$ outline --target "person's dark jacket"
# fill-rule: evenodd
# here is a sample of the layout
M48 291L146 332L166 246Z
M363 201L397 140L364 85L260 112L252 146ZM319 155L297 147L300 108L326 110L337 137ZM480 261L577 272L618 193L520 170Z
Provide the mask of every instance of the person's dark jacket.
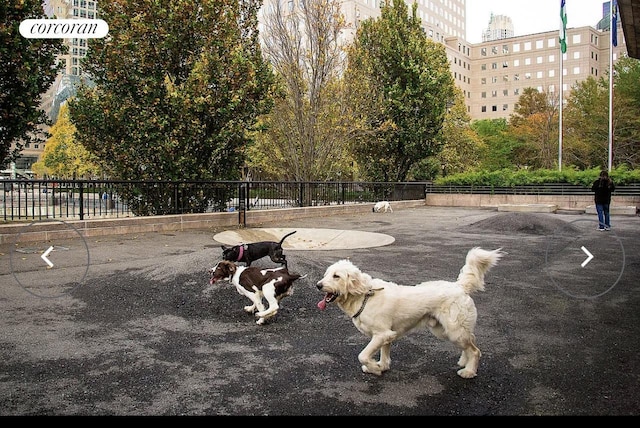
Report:
M610 178L598 178L593 184L591 189L595 194L595 204L609 205L611 202L611 196L615 189L615 186L613 182Z

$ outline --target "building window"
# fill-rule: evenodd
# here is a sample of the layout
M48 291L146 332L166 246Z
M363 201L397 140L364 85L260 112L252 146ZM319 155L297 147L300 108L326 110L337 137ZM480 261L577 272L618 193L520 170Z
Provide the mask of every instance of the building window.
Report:
M580 74L580 68L581 67L577 66L573 68L573 74L576 75Z
M484 71L487 69L486 64L482 64L481 66L481 70Z
M505 61L502 66L504 68L508 68L508 63L509 62Z
M503 104L503 111L507 111L508 109L508 104Z
M526 58L525 61L525 66L527 66L531 65L531 60L530 58Z
M503 77L503 81L506 82L510 81L509 80L509 75L504 75Z
M519 59L515 59L514 61L513 59L513 66L515 67L519 66L520 59L519 61Z
M486 113L487 109L486 110L486 106L482 106L481 109L482 113Z
M492 106L492 112L497 112L497 105L493 105L495 106Z
M555 62L555 56L554 54L550 54L548 57L548 62L552 63Z
M542 64L543 62L543 58L541 56L537 56L539 57L536 57L536 63L538 64Z
M524 45L524 51L530 51L532 49L531 42L525 42Z
M519 95L520 91L519 92L519 88L515 88L517 89L514 89L514 95L517 95L515 96Z
M555 69L549 69L548 77L555 77Z
M532 73L529 72L525 73L525 80L531 79L531 74Z
M542 49L544 46L543 40L539 40L535 42L536 49Z
M497 46L493 46L492 49L492 54L496 55L497 53L498 55L498 48Z
M487 83L486 81L486 77L482 77L484 78L481 78L481 84L483 84L483 85Z
M508 54L509 52L509 50L508 45L503 45L502 48L502 53L504 54Z
M492 69L495 69L493 70L497 69L497 63L493 62L495 63L492 63Z
M481 98L486 98L486 92L482 91L484 92L481 92Z
M486 48L484 47L482 48L481 49L481 54L482 56L486 56L487 54Z
M543 76L543 72L541 71L537 71L536 73L536 77L539 79L541 79Z
M580 59L580 52L578 51L574 51L573 54L573 59Z
M520 79L519 74L514 74L514 81L519 81Z
M513 52L520 52L520 45L519 43L515 43L514 45L513 43Z
M492 76L491 81L492 79L492 83L497 83L497 78L496 76Z
M497 97L497 91L495 90L493 90L491 96L493 97Z
M508 96L508 89L504 89L503 92L503 96Z

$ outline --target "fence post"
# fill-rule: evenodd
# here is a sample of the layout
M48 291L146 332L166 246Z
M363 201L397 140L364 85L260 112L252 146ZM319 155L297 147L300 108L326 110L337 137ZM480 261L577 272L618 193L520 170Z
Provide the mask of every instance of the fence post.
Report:
M83 190L83 184L81 180L78 184L79 184L79 214L80 220L84 220L84 200L83 195L84 197Z
M238 210L239 216L239 224L246 227L246 190L246 183L239 183L239 189L238 196L239 206Z

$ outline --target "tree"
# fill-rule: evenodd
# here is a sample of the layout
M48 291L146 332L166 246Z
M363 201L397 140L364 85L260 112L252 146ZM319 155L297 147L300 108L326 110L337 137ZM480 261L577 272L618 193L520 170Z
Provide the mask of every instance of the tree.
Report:
M41 176L46 175L69 179L95 175L99 172L99 168L96 164L91 154L80 144L75 141L75 127L71 122L69 116L68 106L65 102L60 108L58 118L50 130L51 137L47 140L45 148L39 160L32 165L32 170L37 174Z
M608 127L609 120L608 115L608 85L590 76L586 80L574 84L566 102L566 107L563 112L563 126L564 130L563 147L563 162L572 165L582 169L587 169L596 166L603 167L607 165Z
M476 133L470 126L471 119L467 111L462 91L458 88L455 88L454 93L455 95L453 104L447 113L443 127L443 134L444 144L440 152L437 157L442 168L442 175L464 172L477 168L480 164L483 154L486 150L486 146Z
M366 178L377 181L404 181L413 165L438 153L442 144L441 132L448 102L452 100L454 85L444 47L426 37L417 14L417 5L414 3L410 14L404 0L395 0L382 6L380 18L365 20L357 31L355 40L348 53L348 66L345 78L353 93L353 111L358 113L363 124L360 135L354 143L353 150L359 166Z
M628 57L622 57L614 65L614 109L613 113L614 121L613 150L615 165L626 165L633 169L640 168L640 84L640 60Z
M291 179L301 181L330 180L347 175L351 162L347 150L352 131L352 123L345 108L343 85L338 78L344 63L339 42L341 31L344 27L344 19L340 13L340 2L336 0L306 0L292 11L288 9L284 2L272 2L270 8L263 13L264 30L263 34L265 55L272 64L281 84L282 94L276 98L274 110L263 119L264 130L258 138L258 143L251 148L251 164L273 178Z
M479 168L484 170L493 171L508 168L513 168L515 164L514 156L521 144L508 134L508 124L506 119L501 118L499 119L490 119L474 121L471 126L472 128L483 142L485 149L482 155Z
M55 79L62 64L57 64L56 58L67 51L61 39L28 39L21 36L19 26L23 20L45 18L41 0L3 0L0 4L0 163L3 166L17 158L24 147L25 143L44 143L46 136L43 126L49 125L50 121L40 106L42 94L48 89Z
M257 14L260 4L258 0L120 0L99 2L100 16L109 23L109 36L103 39L91 39L83 66L95 84L81 86L75 99L69 101L72 120L77 128L77 138L87 149L98 157L107 174L113 178L129 180L216 180L238 179L246 156L245 150L251 139L249 132L261 114L267 113L272 106L273 76L269 65L262 59L257 30ZM170 206L160 206L157 197L141 194L131 196L138 214L173 212L176 205L199 211L208 208L210 195L183 193L179 205L173 199ZM227 201L217 200L216 204L221 206Z
M515 159L517 165L536 168L550 168L557 167L558 151L558 98L547 92L540 92L536 89L530 87L524 89L510 118L509 134L522 144L517 148Z

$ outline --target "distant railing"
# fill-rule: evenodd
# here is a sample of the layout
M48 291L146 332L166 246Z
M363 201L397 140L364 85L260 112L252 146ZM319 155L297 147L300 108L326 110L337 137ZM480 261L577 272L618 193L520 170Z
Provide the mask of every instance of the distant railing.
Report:
M508 187L490 186L478 186L470 185L466 186L448 185L436 185L427 182L426 193L451 194L484 194L507 195L558 195L562 196L569 195L594 195L589 187L565 183L550 183L531 185L520 185ZM624 186L616 186L614 194L622 196L640 196L640 183L634 183Z
M368 203L382 201L424 199L427 182L290 182L268 181L124 181L102 180L0 180L0 215L5 221L16 220L112 218L140 216L272 209L277 208L314 206L340 204Z

